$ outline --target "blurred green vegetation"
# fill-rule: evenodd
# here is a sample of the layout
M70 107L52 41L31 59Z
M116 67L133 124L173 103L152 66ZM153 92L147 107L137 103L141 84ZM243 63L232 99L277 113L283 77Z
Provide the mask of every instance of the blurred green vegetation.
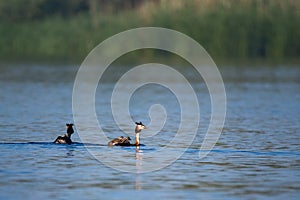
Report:
M185 33L199 42L209 53L213 59L225 62L252 62L258 60L274 63L289 63L294 62L299 63L300 53L300 1L294 0L242 0L238 1L232 0L180 0L174 1L168 0L34 0L0 0L0 60L10 60L14 61L23 60L52 61L70 61L81 62L91 49L107 38L122 31L143 26L155 26L169 28ZM148 52L142 55L132 54L131 59L150 59L156 55Z

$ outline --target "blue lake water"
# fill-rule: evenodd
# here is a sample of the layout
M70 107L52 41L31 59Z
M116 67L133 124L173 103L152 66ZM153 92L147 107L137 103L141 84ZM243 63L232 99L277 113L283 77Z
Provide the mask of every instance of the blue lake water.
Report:
M209 95L204 83L196 77L191 77L199 102L201 113L200 127L193 142L179 159L162 169L147 173L133 173L121 172L98 161L88 152L87 147L99 153L110 153L127 161L127 165L136 165L140 159L147 159L147 155L161 148L175 135L180 119L180 111L175 96L160 86L144 86L134 94L130 103L130 111L134 120L141 120L147 125L150 121L148 114L149 107L153 104L162 104L168 115L166 123L161 132L152 137L145 137L141 134L142 145L137 153L135 147L107 147L105 141L83 144L75 129L72 139L75 143L71 145L59 145L51 143L58 136L65 132L65 123L73 121L72 108L72 94L73 84L78 66L16 65L0 64L0 199L123 199L142 198L153 199L157 198L168 199L299 199L300 192L300 67L224 67L220 69L225 84L227 99L227 112L225 125L221 136L214 148L205 158L199 160L199 150L210 119L210 108ZM113 138L123 134L112 118L110 103L111 91L114 86L112 83L125 68L111 68L115 74L106 76L97 90L96 99L97 117L107 137ZM172 147L170 151L183 151L179 143L177 147ZM127 124L126 129L134 131L134 124ZM151 134L151 127L143 133ZM142 169L143 165L137 166Z

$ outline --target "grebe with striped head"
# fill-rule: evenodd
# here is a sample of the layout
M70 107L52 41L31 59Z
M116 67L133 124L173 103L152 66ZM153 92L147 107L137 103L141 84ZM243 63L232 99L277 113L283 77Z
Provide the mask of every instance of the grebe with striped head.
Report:
M141 122L135 122L136 126L135 128L136 140L134 144L131 144L130 142L131 138L130 137L126 137L120 136L119 137L112 140L107 144L110 146L139 146L140 144L140 134L141 130L146 129L146 126Z
M74 133L73 124L66 124L66 127L67 133L61 136L58 136L54 142L54 143L65 144L71 144L73 143L71 139L71 135Z

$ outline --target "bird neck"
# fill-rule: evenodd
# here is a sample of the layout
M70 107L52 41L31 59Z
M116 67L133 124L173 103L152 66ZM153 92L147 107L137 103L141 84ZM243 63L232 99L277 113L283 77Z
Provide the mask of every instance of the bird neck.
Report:
M136 132L136 140L135 144L137 147L140 143L140 132Z
M73 128L71 127L67 127L67 134L66 134L70 139L71 137L71 136L74 132Z
M71 138L71 133L68 133L64 135L68 136L67 137Z

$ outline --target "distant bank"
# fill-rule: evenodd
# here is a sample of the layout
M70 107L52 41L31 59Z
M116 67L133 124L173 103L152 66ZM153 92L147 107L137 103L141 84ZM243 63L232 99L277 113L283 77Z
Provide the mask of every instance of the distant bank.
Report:
M229 1L220 1L216 0L208 1L195 0L191 1L165 1L161 0L143 4L129 9L119 10L115 12L108 9L92 11L82 6L76 12L63 15L59 12L54 14L48 13L41 17L19 18L4 15L0 21L0 60L16 61L20 60L81 62L90 51L103 40L117 33L133 28L147 26L155 26L169 28L185 33L199 42L208 52L212 58L222 63L241 62L299 63L300 53L300 15L298 11L300 3L296 1L282 1L278 0L268 1ZM159 57L164 60L177 60L174 56L162 52L146 51L133 53L123 58L125 62L148 60ZM0 5L0 10L4 8Z

